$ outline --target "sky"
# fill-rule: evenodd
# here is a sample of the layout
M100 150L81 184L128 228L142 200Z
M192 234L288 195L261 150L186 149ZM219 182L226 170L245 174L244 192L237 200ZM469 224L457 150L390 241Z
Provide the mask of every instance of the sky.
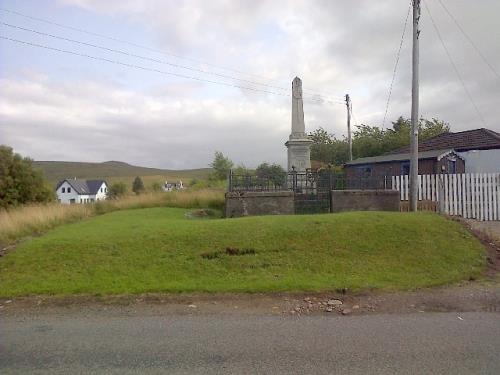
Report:
M0 144L8 144L17 152L37 160L52 160L97 162L116 160L143 166L174 169L207 167L218 149L238 164L254 167L262 162L286 164L286 143L291 129L291 82L296 75L303 80L306 131L311 132L320 126L339 137L346 136L346 108L342 100L349 93L353 106L353 123L388 127L400 116L411 117L411 13L408 21L385 123L384 115L398 50L410 4L401 0L305 0L301 1L259 0L105 0L2 0L0 4L0 36L7 39L0 39ZM453 132L484 127L500 132L500 32L497 17L500 12L498 0L427 0L422 8L420 43L420 114L426 118L438 118L449 123ZM430 17L438 28L446 50L438 37Z

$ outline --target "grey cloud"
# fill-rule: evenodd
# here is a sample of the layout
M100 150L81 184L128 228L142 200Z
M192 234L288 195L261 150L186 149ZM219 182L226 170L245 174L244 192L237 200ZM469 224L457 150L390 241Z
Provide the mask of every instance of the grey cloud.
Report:
M56 83L48 78L10 79L2 83L0 98L0 136L21 151L40 159L58 159L87 160L119 159L140 164L163 167L195 167L207 165L215 149L220 149L237 162L253 165L265 160L283 163L285 158L284 142L288 135L290 116L289 100L240 90L216 92L210 100L198 94L212 87L202 83L182 82L169 86L159 84L143 92L106 82L89 79L85 82ZM180 2L120 0L60 0L63 5L77 6L106 15L117 15L150 28L160 48L261 76L278 79L281 86L288 87L295 74L303 78L305 88L331 93L337 99L350 92L357 121L373 125L381 125L396 53L409 1L392 0L380 1L186 1ZM424 117L438 117L449 122L454 130L483 127L454 73L424 9L422 19L421 50L421 112ZM484 115L489 128L500 131L500 81L491 73L436 2L428 3L470 92ZM500 32L496 24L500 6L495 0L476 2L458 0L445 3L499 72ZM409 116L411 75L411 24L409 24L391 101L387 125L400 115ZM345 134L345 106L334 104L321 104L305 101L306 125L309 131L321 125L339 136ZM78 95L73 92L74 84L79 86Z
M25 112L26 105L23 101L0 99L0 130L2 142L15 146L18 152L41 159L97 161L118 159L135 163L168 168L207 167L216 149L224 151L240 164L255 165L255 160L269 160L281 162L283 158L276 157L285 139L287 126L275 127L271 124L288 123L288 112L279 108L266 114L267 104L262 102L237 102L197 101L167 102L155 111L147 111L151 103L159 100L153 96L145 96L139 93L119 91L112 87L95 86L96 90L108 92L109 104L99 95L94 95L90 89L84 90L85 96L80 92L67 91L62 101L65 105L64 109L58 109L58 104L44 101L44 96L51 96L51 89L30 91L35 86L16 83L6 87L15 87L12 91L26 90L26 96L33 98L29 108L30 115ZM125 114L113 109L118 105L128 108ZM58 114L64 113L60 116L53 116L54 111ZM280 106L284 103L274 102Z

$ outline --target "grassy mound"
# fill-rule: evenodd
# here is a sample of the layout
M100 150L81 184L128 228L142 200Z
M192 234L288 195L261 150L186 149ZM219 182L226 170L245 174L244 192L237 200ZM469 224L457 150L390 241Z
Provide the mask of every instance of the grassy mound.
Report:
M113 212L77 223L61 226L40 237L24 242L15 250L0 260L0 296L15 296L35 294L108 294L158 292L186 292L199 291L214 292L317 291L341 288L358 289L410 289L454 282L481 274L485 263L484 250L480 243L458 224L434 214L384 213L374 212L297 216L276 216L223 219L200 218L181 208L149 208Z

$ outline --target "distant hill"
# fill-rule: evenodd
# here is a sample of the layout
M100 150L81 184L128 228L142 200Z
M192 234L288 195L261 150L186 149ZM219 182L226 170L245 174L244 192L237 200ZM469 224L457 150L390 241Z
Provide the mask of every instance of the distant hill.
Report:
M68 178L100 178L110 180L110 182L119 181L129 182L136 176L146 177L147 182L156 181L161 182L167 179L172 180L182 179L186 182L193 178L202 179L207 178L212 169L208 168L181 170L168 170L135 166L119 161L111 161L99 163L75 162L53 161L33 161L34 166L42 170L45 176L50 182L55 184L59 181Z

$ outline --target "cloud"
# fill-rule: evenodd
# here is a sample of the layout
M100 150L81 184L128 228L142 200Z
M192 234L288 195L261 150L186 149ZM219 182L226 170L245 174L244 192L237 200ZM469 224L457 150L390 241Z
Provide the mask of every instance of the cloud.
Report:
M4 143L17 145L16 150L26 155L35 155L38 160L59 160L100 161L117 159L146 165L168 168L190 168L207 166L212 159L214 150L221 150L236 162L254 166L259 162L268 160L284 162L285 149L283 145L289 128L289 115L286 103L280 97L270 111L268 101L245 101L240 98L228 99L224 101L206 99L202 100L177 99L168 92L158 95L148 95L94 82L77 82L78 90L74 90L74 85L62 85L45 81L2 80L3 93L0 99L0 129Z
M283 144L288 137L290 122L289 98L236 89L227 89L195 81L175 80L167 85L159 82L140 89L126 81L127 75L119 83L99 80L97 68L94 75L64 80L51 76L10 76L3 81L0 97L0 131L3 139L21 151L38 159L49 159L98 161L116 159L147 165L171 168L197 167L207 165L216 149L228 154L234 161L253 166L262 161L276 161L284 164L286 152ZM130 25L147 30L150 37L143 44L189 57L190 61L178 60L205 69L216 69L211 65L194 63L193 59L233 68L232 72L216 68L217 72L288 88L295 74L303 78L305 94L312 95L311 90L327 93L336 103L348 92L353 100L355 120L372 125L381 125L396 55L409 3L397 0L319 1L250 1L214 0L210 1L110 0L59 0L59 4L67 9L83 9L88 20L94 15L123 19L123 27ZM424 117L438 117L451 123L452 131L484 127L454 72L425 10L423 8L421 42L421 112ZM436 1L428 5L449 50L471 95L482 113L489 128L500 131L500 84ZM446 5L499 72L500 53L496 25L500 4L494 0L485 0L480 3L458 0ZM389 110L387 125L401 115L409 117L411 98L411 21L410 17ZM321 103L305 100L306 127L309 131L321 125L339 136L345 134L345 107L338 104ZM109 30L108 35L120 37L120 30ZM243 76L234 70L249 73ZM156 73L144 72L148 77Z

